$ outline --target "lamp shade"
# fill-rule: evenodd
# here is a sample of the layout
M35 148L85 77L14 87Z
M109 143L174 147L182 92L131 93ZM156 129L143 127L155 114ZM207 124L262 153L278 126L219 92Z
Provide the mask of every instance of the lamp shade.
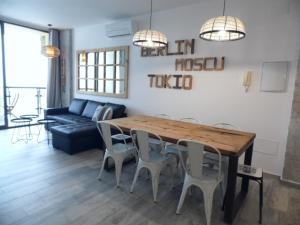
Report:
M42 49L42 54L47 57L50 58L54 58L59 56L60 54L60 52L59 48L56 47L51 45L45 45L47 46L43 46Z
M218 17L212 18L205 22L201 28L199 36L202 39L212 41L231 41L243 39L246 35L245 27L243 23L239 18L230 16L222 16Z
M147 29L149 30L142 30L135 33L133 37L133 45L149 48L156 48L165 47L167 44L167 37L162 33L158 31Z

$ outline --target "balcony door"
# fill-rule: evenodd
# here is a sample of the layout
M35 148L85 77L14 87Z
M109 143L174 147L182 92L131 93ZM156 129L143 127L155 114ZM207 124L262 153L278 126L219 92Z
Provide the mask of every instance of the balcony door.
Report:
M6 112L7 121L8 121L7 127L13 127L18 125L14 123L13 124L12 119L21 117L25 115L35 116L32 122L33 125L38 119L43 117L43 110L46 106L46 99L47 91L46 91L48 71L48 58L47 58L41 54L41 48L44 41L48 36L48 32L43 31L4 22L3 26L4 32L3 38L4 42L5 74L5 86Z
M7 124L6 110L5 106L6 106L5 87L5 80L4 71L5 73L4 64L4 54L3 41L4 43L3 36L3 24L0 20L0 129L6 128Z

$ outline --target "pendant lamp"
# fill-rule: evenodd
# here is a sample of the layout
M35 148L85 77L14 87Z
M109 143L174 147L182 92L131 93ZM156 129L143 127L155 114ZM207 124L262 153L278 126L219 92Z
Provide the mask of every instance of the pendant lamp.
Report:
M134 35L133 38L133 45L141 47L152 48L161 48L166 46L167 44L167 37L161 32L154 30L152 30L152 0L151 0L150 19L150 24L149 29L137 31Z
M202 25L199 36L201 39L209 41L232 41L239 40L245 38L246 34L245 27L243 23L239 18L231 16L225 16L225 12L226 0L224 0L223 11L223 16L216 17L208 20Z
M59 56L60 54L60 49L57 47L53 45L48 44L48 45L43 46L42 49L42 54L47 57L50 58L55 58ZM48 24L48 25L50 29L52 25L50 24Z

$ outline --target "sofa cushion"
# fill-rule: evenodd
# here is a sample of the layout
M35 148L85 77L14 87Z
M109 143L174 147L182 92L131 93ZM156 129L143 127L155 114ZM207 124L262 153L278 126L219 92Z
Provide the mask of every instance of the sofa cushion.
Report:
M49 119L53 119L57 121L58 123L63 124L68 124L85 123L91 123L92 121L88 118L76 115L69 113L65 114L55 115L50 115L46 117Z
M87 102L86 100L80 99L73 99L69 107L69 112L77 115L81 115L84 109Z
M55 126L51 128L51 132L55 135L57 135L68 138L72 139L77 138L81 138L84 136L96 136L100 138L100 135L95 124L93 123L86 124L82 124L78 123L80 124L73 124L65 125Z
M104 105L103 103L92 101L88 101L81 115L88 118L92 119L93 115L94 115L95 111L99 105Z
M111 103L108 102L104 105L111 107L113 111L113 115L112 117L113 119L123 117L125 112L126 107L124 105Z

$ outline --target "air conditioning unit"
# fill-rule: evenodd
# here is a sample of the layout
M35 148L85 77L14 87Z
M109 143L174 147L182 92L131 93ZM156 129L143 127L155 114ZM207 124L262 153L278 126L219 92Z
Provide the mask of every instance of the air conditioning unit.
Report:
M109 37L113 37L120 36L129 35L133 34L136 30L136 28L135 23L131 20L122 20L124 21L119 21L111 24L107 24L105 27L106 35Z

